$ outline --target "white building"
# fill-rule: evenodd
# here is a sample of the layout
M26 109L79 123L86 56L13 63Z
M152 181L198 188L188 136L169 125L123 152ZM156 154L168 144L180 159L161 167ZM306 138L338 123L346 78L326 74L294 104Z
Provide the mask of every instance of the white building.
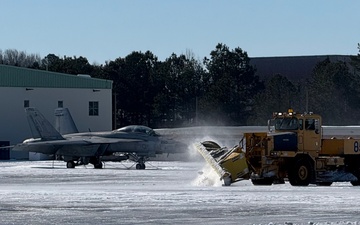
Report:
M112 130L112 81L100 79L94 79L87 75L72 75L24 68L4 65L0 65L0 146L14 145L21 142L25 139L32 137L24 109L26 107L36 107L53 125L55 120L54 110L59 107L69 108L71 114L79 131L79 132ZM15 152L0 149L0 159L25 159L29 157L27 153Z

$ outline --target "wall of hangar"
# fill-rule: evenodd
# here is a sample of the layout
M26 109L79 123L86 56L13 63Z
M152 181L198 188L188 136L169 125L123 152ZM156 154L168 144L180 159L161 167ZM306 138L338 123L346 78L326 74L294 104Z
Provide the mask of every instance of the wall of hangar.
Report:
M48 88L0 87L0 142L8 142L12 145L22 142L25 139L32 137L31 131L29 127L24 109L26 107L35 107L48 119L50 123L54 125L55 119L54 110L60 106L65 108L69 108L71 114L79 131L79 132L111 130L112 126L112 89L58 88ZM10 151L10 159L28 159L28 154L26 153ZM94 111L93 107L97 107Z

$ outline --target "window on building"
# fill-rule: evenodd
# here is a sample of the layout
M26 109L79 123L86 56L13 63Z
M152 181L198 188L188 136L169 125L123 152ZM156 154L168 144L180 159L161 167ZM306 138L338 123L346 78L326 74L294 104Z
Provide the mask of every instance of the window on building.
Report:
M24 108L26 108L30 107L30 103L29 100L24 100Z
M90 101L92 102L89 102L89 116L98 116L99 114L99 102L94 101Z
M63 101L58 101L58 108L63 108Z

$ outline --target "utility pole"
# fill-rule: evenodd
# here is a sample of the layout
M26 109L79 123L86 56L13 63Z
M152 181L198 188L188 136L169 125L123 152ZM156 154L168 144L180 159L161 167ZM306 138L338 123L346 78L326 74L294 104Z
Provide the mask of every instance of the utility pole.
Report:
M305 89L306 95L306 112L309 112L308 106L309 104L308 93L308 89L307 88Z

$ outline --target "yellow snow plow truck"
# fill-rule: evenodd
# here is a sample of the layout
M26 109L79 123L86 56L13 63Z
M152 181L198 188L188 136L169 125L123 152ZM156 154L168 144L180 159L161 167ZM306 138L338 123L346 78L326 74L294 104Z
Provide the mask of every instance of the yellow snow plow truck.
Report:
M197 149L205 159L214 169L223 181L225 186L229 186L232 183L246 179L250 179L254 185L269 185L283 183L287 181L294 186L307 186L310 184L329 186L334 182L350 182L355 186L360 185L360 139L355 139L351 137L345 138L338 138L332 137L327 139L323 138L321 125L322 120L320 115L309 113L297 114L290 109L285 113L273 113L273 117L268 123L269 132L248 133L244 133L243 137L238 146L229 149L225 147L221 147L216 143L212 141L207 141L195 144Z

